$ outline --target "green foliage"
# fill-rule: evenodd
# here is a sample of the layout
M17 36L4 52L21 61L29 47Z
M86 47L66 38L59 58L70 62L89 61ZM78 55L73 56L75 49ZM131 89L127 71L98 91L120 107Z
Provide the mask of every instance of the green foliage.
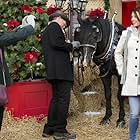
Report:
M35 10L35 6L39 7L40 8L44 11L46 10L46 0L1 0L0 5L0 29L1 29L6 32L10 30L5 26L4 27L4 23L7 23L7 21L15 19L21 23L23 17L29 14L35 15L36 16L36 20L35 35L33 35L29 37L24 41L19 41L16 45L10 46L7 49L6 54L5 52L7 62L10 72L11 76L14 82L15 81L26 80L30 78L31 76L31 70L33 70L34 79L36 77L40 78L45 77L46 73L45 72L44 59L42 53L42 49L40 45L40 40L39 36L40 36L42 30L47 26L48 20L48 15L45 13L39 13ZM35 63L31 64L26 63L26 62L24 59L24 53L29 51L34 51L38 53L39 53L39 57L37 61ZM22 11L20 7L24 5L25 5L29 6L32 10L31 13L27 13ZM15 30L15 29L16 28L12 29Z
M108 0L104 0L105 6L104 4L104 9L107 11L109 11L110 5L110 1Z

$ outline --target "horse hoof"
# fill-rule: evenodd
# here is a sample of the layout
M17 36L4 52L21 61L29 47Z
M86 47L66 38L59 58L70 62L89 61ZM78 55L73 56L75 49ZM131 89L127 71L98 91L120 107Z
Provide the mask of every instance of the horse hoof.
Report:
M125 124L125 121L123 120L121 121L117 121L116 127L119 128L124 128Z
M111 120L109 119L103 119L100 123L100 125L103 125L110 124Z

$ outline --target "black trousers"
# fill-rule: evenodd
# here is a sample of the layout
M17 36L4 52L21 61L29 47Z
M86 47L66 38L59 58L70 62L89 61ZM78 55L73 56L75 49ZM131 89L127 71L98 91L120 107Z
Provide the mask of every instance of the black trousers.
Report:
M0 131L2 127L3 116L4 110L4 106L0 106Z
M53 92L52 95L52 99L50 103L49 109L48 116L47 124L45 124L43 133L44 132L47 133L60 132L64 133L67 132L66 128L67 122L68 112L70 100L70 94L73 83L71 81L57 80L50 80L52 81L48 81L52 84L52 88Z

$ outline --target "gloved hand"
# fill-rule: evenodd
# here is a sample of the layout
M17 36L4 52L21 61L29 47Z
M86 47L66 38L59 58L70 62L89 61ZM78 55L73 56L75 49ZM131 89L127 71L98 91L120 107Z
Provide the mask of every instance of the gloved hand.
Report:
M32 25L33 28L35 28L35 21L36 17L33 15L27 15L29 16L25 16L22 20L22 25L20 25L21 28L27 26L28 25Z
M79 48L80 44L80 42L78 41L73 41L71 42L73 46L73 48Z

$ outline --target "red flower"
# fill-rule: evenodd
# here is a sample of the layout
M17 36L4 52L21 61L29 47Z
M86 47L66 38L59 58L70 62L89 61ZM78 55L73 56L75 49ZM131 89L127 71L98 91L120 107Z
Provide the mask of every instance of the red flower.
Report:
M92 9L89 11L88 11L86 15L90 17L99 17L103 18L105 13L101 8L98 8L94 10Z
M28 14L32 13L32 7L31 9L28 5L24 5L19 8L21 8L21 12L22 11L25 13L30 13Z
M47 15L51 15L52 14L58 10L60 10L60 8L59 8L54 5L50 5L52 6L48 7L46 11Z
M37 6L35 6L35 11L39 14L40 14L44 13L43 9Z
M25 52L24 54L24 58L25 62L30 64L34 63L38 60L38 56L39 56L37 52L33 51L29 52Z
M6 24L7 24L8 29L12 30L13 29L16 27L18 27L20 24L21 23L16 20L14 18L13 20L9 20Z

